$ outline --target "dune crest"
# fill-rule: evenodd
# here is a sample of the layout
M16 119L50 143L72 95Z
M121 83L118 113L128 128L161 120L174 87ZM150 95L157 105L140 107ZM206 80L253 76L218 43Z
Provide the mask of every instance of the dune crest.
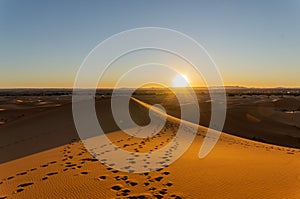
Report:
M0 164L0 198L7 198L120 198L226 198L242 198L246 197L253 198L297 198L300 194L300 172L298 168L300 164L300 150L261 143L222 133L217 144L208 156L203 159L199 159L198 154L207 130L204 126L198 126L198 133L193 143L185 153L176 161L172 164L156 171L139 174L118 171L102 164L90 154L86 150L80 141L70 139L68 143L61 146ZM114 125L108 126L115 130L106 134L113 144L125 150L140 153L158 150L169 142L175 135L179 123L177 118L171 117L169 121L162 131L149 138L136 138L116 129ZM133 101L133 113L138 117L145 116L147 112L147 106L142 106ZM31 144L47 139L49 135L41 135ZM97 102L100 108L107 106L107 100L101 100ZM55 112L66 111L66 106L55 108ZM134 165L138 158L132 158L130 163ZM20 147L23 143L15 143L14 147ZM2 146L1 150L9 151ZM148 119L141 118L145 123ZM145 165L150 164L145 159ZM105 114L110 115L109 110Z

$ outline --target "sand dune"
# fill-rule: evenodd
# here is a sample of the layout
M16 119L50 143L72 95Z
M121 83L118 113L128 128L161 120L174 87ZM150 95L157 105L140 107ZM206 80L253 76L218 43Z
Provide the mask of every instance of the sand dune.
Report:
M300 102L300 98L293 96L286 96L284 97L260 95L246 96L238 95L236 96L227 97L227 113L223 131L229 134L249 139L260 141L267 143L289 147L300 148L300 130L299 126L300 122L300 114L296 112L299 108ZM180 118L180 108L176 96L172 95L142 95L136 96L143 101L152 104L160 103L167 109L169 114ZM211 118L211 105L209 95L201 94L198 97L201 117L199 125L208 126ZM286 112L294 112L294 114L290 114ZM185 106L189 106L187 103Z
M207 129L199 125L197 135L193 143L180 159L169 166L157 171L141 174L122 172L109 168L92 157L86 150L76 135L70 111L70 104L51 109L45 113L26 118L1 127L1 146L0 150L2 163L0 167L0 198L178 198L292 198L300 198L300 173L299 169L300 161L300 150L261 143L240 138L222 133L219 141L211 153L203 159L198 158L199 150ZM101 99L96 105L100 118L106 117L99 121L104 127L107 136L115 145L132 152L147 152L159 149L171 140L177 131L178 121L169 117L167 125L157 134L150 139L133 137L121 132L112 120L108 99ZM136 123L145 124L149 121L147 107L132 100L131 107L131 113ZM46 133L44 127L48 128Z

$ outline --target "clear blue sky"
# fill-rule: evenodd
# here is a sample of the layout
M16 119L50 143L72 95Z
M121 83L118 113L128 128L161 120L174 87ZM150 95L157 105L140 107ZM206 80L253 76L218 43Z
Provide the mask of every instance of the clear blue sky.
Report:
M0 87L71 87L77 70L84 58L99 42L116 33L133 28L149 26L156 26L174 29L182 32L194 38L206 48L219 67L226 85L234 85L264 87L275 87L279 86L294 87L300 87L300 0L288 1L277 0L263 1L155 1L126 0L120 1L30 1L0 0Z

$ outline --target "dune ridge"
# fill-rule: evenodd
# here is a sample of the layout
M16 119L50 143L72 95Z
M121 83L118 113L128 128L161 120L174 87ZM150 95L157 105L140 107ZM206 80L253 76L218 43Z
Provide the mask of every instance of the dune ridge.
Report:
M102 164L88 153L73 131L71 122L66 124L62 130L59 124L47 134L42 134L33 140L28 140L28 146L44 142L52 136L53 141L63 139L61 143L68 142L60 146L47 150L7 161L0 165L0 198L178 198L293 198L299 198L300 172L298 168L300 164L300 150L291 148L265 144L222 133L218 142L212 152L203 159L198 159L198 153L207 130L204 126L198 126L198 133L193 143L180 159L169 166L157 171L141 174L121 172ZM132 152L144 152L156 150L162 147L175 136L179 123L179 119L170 116L168 123L159 133L149 139L136 138L128 135L117 129L114 124L110 124L105 127L106 131L113 130L105 135L117 146ZM141 118L141 123L147 123L148 106L143 106L133 99L133 119ZM43 117L39 116L39 122L45 125L51 125L47 118L69 110L69 105L53 109L53 113ZM101 109L102 114L107 115L106 122L111 121L111 113L106 107L110 100L100 100L96 106ZM24 146L21 141L6 147L2 147L0 151L8 156L16 151L11 149ZM34 130L35 126L31 124L27 131ZM58 117L51 122L55 123L62 118ZM24 120L24 125L28 124L29 120ZM64 137L65 133L68 138Z

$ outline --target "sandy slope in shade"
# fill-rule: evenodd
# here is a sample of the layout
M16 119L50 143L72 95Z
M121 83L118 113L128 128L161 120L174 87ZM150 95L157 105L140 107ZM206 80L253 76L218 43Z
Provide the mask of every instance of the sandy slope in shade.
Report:
M211 153L205 159L198 159L198 153L207 128L199 126L198 134L194 142L182 157L170 166L158 171L145 174L133 174L117 171L106 166L95 160L84 148L81 142L75 142L8 162L0 164L0 197L15 198L119 198L133 196L144 196L148 198L237 198L300 198L300 150L275 146L251 141L222 133L221 138ZM120 131L116 131L107 134L113 143L129 151L145 152L163 147L174 135L178 125L176 121L171 119L162 131L149 140L145 140L131 137Z

